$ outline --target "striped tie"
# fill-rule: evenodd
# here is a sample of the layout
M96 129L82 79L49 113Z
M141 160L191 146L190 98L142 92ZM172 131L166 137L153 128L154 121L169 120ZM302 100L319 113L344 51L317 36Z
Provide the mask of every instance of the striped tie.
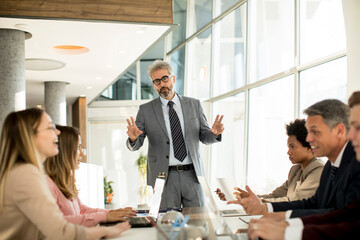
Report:
M170 101L168 102L169 110L169 116L171 132L173 143L174 154L175 158L182 162L184 160L187 155L187 153L183 135L180 123L178 116L176 112L173 108L174 102Z

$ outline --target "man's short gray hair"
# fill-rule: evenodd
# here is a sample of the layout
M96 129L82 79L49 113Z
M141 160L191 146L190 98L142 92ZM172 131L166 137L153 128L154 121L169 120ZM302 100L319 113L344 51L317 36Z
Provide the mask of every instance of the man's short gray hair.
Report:
M149 66L148 71L148 75L152 81L152 74L156 71L160 69L166 69L169 73L171 76L173 72L173 69L171 65L167 62L162 60L155 60L152 65Z
M349 118L350 112L348 106L339 100L335 99L326 99L328 100L323 100L312 105L306 109L304 110L304 114L311 116L319 115L323 117L324 121L330 129L331 129L340 123L344 124L347 131L348 131L349 127Z

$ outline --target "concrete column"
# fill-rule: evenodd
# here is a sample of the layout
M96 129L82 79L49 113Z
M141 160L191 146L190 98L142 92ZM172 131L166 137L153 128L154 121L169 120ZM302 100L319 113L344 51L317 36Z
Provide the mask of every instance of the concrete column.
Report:
M45 82L45 111L49 114L55 124L66 125L66 94L65 90L66 86L67 83L63 82Z
M4 121L6 117L10 112L26 109L25 92L25 32L13 29L0 29L0 133Z
M360 30L359 26L360 20L360 13L359 15L360 7L360 0L343 0L343 9L344 15L346 36L347 52L347 98L355 91L359 91L360 89L360 44Z

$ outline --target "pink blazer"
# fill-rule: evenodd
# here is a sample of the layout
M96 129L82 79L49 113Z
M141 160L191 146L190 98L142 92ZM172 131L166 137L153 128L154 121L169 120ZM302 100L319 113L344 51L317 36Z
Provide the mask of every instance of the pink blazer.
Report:
M52 194L56 200L57 204L64 215L67 221L75 224L82 225L88 227L96 226L101 222L106 222L106 215L110 210L96 208L92 208L88 207L82 203L78 197L76 199L72 200L67 199L52 180L51 178L47 176L48 185Z

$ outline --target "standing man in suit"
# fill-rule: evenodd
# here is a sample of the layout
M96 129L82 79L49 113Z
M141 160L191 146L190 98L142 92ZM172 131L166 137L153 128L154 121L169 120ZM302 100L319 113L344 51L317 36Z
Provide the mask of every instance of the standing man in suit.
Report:
M138 150L143 144L145 138L147 135L149 145L147 159L147 183L154 187L155 180L159 172L166 172L166 182L162 197L161 208L182 207L195 207L204 206L204 198L202 190L196 176L204 176L204 169L200 154L199 143L210 144L221 141L221 135L224 130L222 122L223 116L217 115L215 120L211 129L209 127L199 100L178 95L173 89L176 79L170 64L164 61L157 60L148 68L148 74L153 83L153 86L160 96L160 97L140 106L135 122L133 117L127 118L128 128L127 135L128 133L127 147L132 151Z
M273 219L266 218L252 221L249 226L249 235L251 239L255 239L260 236L263 239L330 239L351 239L357 236L360 236L360 198L356 198L358 199L348 205L343 209L338 210L323 214L291 219L287 221L280 222ZM350 117L350 128L347 137L350 140L356 154L357 161L360 162L360 91L358 91L353 93L349 99L348 104L351 110ZM356 187L360 190L360 181L358 181ZM358 179L360 176L358 172Z
M320 183L315 195L309 198L295 201L274 203L262 203L260 199L247 186L250 196L244 199L238 198L237 203L241 204L248 214L268 214L265 216L276 218L280 220L297 217L316 214L320 214L337 209L343 208L348 204L360 196L360 190L355 186L359 183L358 174L360 174L360 165L354 157L355 155L353 148L346 138L346 136L349 126L348 120L349 116L349 109L345 104L338 100L332 99L328 99L316 103L306 109L304 113L308 115L306 126L308 132L306 140L310 145L314 152L315 156L320 157L326 156L329 159L324 168L320 179Z

